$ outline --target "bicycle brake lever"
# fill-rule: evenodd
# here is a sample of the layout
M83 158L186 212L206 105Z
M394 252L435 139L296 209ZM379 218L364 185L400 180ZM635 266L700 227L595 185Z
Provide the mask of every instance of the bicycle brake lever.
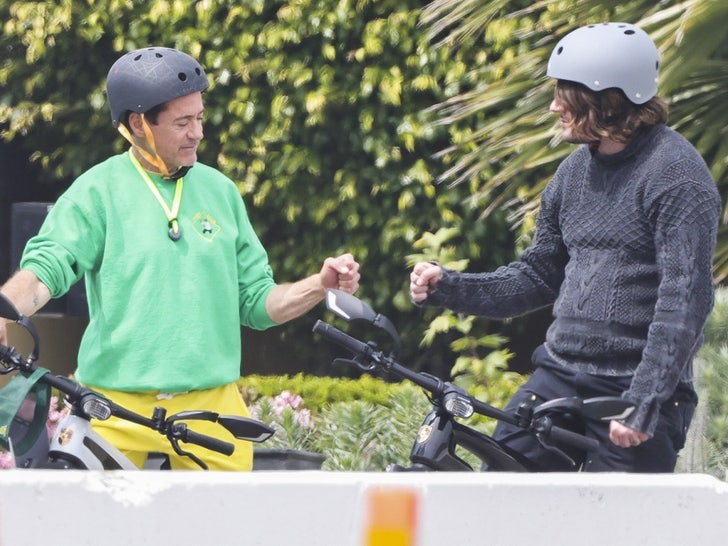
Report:
M188 457L196 463L203 470L208 470L208 466L201 459L191 452L183 450L179 445L179 440L184 437L184 433L187 429L186 424L182 423L171 423L171 433L168 438L175 452L182 457Z
M172 447L177 454L183 457L187 457L194 461L202 470L209 470L208 466L198 457L192 453L184 450L179 447L178 440L174 439L175 440L171 440Z
M550 452L555 454L568 463L570 467L574 468L576 467L576 463L572 457L546 440L545 436L550 436L552 424L550 418L542 418L533 420L533 430L537 439L543 448Z
M332 361L334 365L339 365L343 364L348 365L352 365L356 367L365 372L369 372L375 369L377 367L373 364L366 364L357 358L352 359L340 358L336 358Z
M573 458L560 449L549 443L543 438L541 433L537 433L536 437L543 448L550 452L555 454L562 459L568 463L570 467L574 468L576 467L576 463Z

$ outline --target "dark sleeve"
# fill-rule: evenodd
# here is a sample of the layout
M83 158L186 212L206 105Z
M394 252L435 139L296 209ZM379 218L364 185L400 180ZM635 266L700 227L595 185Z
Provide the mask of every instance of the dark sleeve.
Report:
M536 231L532 245L523 253L520 260L487 273L460 273L445 269L443 275L423 305L444 307L463 313L498 319L519 316L551 304L555 301L564 277L564 269L569 257L563 242L558 220L559 204L559 171L547 187L542 196Z
M638 403L637 411L624 423L649 435L653 434L657 424L661 404L672 395L682 377L690 377L690 364L702 341L702 329L713 304L713 290L712 264L720 209L720 196L705 166L681 163L671 167L665 174L669 179L675 172L704 173L703 181L688 180L659 195L650 205L650 220L653 225L659 280L658 297L652 322L649 328L647 343L629 389L624 396Z

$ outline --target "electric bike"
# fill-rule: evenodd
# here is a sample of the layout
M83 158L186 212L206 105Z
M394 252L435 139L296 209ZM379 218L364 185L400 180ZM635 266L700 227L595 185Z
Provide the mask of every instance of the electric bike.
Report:
M476 469L456 453L458 446L471 453L481 462L480 470L505 471L539 471L520 454L467 424L468 417L478 414L520 427L535 436L543 446L559 455L576 470L576 462L561 448L568 446L585 452L599 448L596 440L554 424L555 418L567 416L578 419L594 419L606 421L625 418L634 410L634 404L617 397L597 397L585 399L573 397L555 399L538 404L522 404L514 412L507 412L477 399L450 381L444 381L429 373L412 371L397 361L397 354L401 348L400 337L392 322L355 296L339 290L329 289L326 294L326 308L345 321L367 323L386 333L393 347L389 353L379 348L377 342L360 340L325 322L317 320L312 331L351 352L353 358L337 358L333 362L353 365L367 373L389 373L412 382L424 390L433 406L419 428L409 457L411 466L390 465L388 471L471 471Z

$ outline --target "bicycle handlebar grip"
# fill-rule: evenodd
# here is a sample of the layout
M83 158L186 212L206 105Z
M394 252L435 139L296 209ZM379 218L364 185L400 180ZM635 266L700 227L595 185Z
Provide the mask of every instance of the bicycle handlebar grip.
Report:
M352 337L340 330L318 319L313 328L313 332L321 334L324 337L356 354L366 354L371 350L370 346L363 342Z
M187 430L182 441L195 444L210 450L218 452L228 456L233 454L235 447L232 443L217 439L212 437L197 433L188 429Z
M559 443L570 445L584 451L596 451L599 447L599 442L593 438L588 438L578 433L556 426L552 426L549 433L549 437Z

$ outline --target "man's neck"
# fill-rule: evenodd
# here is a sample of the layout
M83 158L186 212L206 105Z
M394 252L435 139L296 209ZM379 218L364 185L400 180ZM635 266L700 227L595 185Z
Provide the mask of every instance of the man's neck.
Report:
M625 149L626 143L616 141L609 138L603 138L599 143L598 149L599 153L606 155L610 155L618 153Z
M161 172L158 167L154 165L147 161L142 153L140 153L139 149L136 145L132 147L132 152L137 160L138 160L141 166L146 170L151 173L159 175Z

